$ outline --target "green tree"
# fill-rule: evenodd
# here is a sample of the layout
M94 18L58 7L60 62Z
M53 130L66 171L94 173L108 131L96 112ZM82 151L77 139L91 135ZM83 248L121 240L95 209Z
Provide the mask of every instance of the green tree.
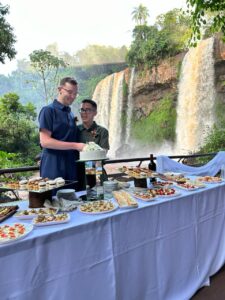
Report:
M7 6L3 6L0 2L0 62L4 64L7 57L11 60L12 59L15 57L16 53L14 46L14 45L16 41L15 37L13 33L13 29L10 25L5 19L5 17L9 12L9 7Z
M31 66L33 67L37 74L39 78L41 78L43 84L44 92L44 97L47 104L48 100L53 97L55 89L59 80L58 75L59 68L61 67L65 68L66 66L65 62L61 59L57 57L52 55L49 51L39 50L35 50L30 54ZM34 79L33 83L37 82Z
M10 153L16 153L22 156L26 159L34 155L40 150L38 146L38 132L37 127L34 121L36 117L35 107L30 103L24 106L20 103L18 95L13 93L9 93L0 98L0 125L1 123L0 132L0 150Z
M188 9L188 13L190 13L192 26L192 34L190 42L191 46L196 46L198 42L201 38L204 33L203 30L204 26L208 23L211 32L222 32L225 41L225 0L212 0L208 1L204 0L186 0Z
M168 37L169 41L170 39L171 46L174 50L174 52L178 52L182 51L187 48L188 42L191 36L191 23L190 16L186 14L180 9L176 8L164 14L159 15L156 19L156 20L155 24L160 31L164 31Z
M173 53L173 49L171 48L171 44L166 33L166 32L158 30L159 29L155 26L140 25L142 26L136 26L133 32L133 36L134 40L133 40L129 51L127 56L127 60L129 65L137 67L139 69L148 68L152 69L154 67L156 69L161 59Z
M136 25L146 25L147 23L147 18L149 17L149 13L147 7L146 7L141 4L137 7L135 7L132 13L133 17L132 19L135 21Z

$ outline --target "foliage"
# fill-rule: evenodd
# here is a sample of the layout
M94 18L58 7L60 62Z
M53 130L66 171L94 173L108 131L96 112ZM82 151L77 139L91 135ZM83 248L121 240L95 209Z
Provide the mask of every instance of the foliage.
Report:
M123 62L125 61L125 57L127 53L127 49L124 45L120 48L115 48L111 46L90 45L85 48L76 52L75 57L77 64L82 65L86 65L101 64Z
M130 66L134 66L140 69L146 67L151 69L153 67L157 67L157 66L162 58L169 56L167 55L172 54L173 50L167 35L166 32L158 30L159 29L155 26L140 25L142 26L136 26L133 32L133 37L134 39L131 45L130 51L129 51L127 56L127 60Z
M204 33L203 31L204 27L208 24L211 32L222 32L225 40L225 4L224 0L213 0L209 1L201 0L186 0L188 9L188 13L190 13L192 26L192 36L190 42L191 46L196 46L198 42L201 38Z
M13 93L9 93L0 98L0 125L1 123L0 132L0 150L5 152L18 154L17 160L19 157L21 161L22 160L26 160L32 157L34 158L40 149L38 145L38 133L37 128L34 122L36 118L36 114L34 106L30 102L26 105L22 105L19 101L19 96Z
M34 50L30 55L31 65L35 70L37 74L41 79L43 84L44 92L46 103L48 103L48 100L53 98L53 94L59 80L58 76L58 72L60 67L66 67L66 65L63 60L58 58L58 57L52 55L49 51L39 50Z
M174 50L174 53L183 51L183 50L187 48L188 42L191 36L191 30L190 25L191 23L190 16L186 14L180 9L174 8L176 9L171 10L164 14L159 15L156 19L156 23L155 24L159 30L164 31L168 37L169 40L171 44L171 48L175 49Z
M146 25L147 23L147 18L149 17L149 13L147 7L146 7L141 4L137 7L135 7L132 13L133 17L132 19L135 21L136 25Z
M160 101L152 112L147 117L137 121L132 121L132 128L131 132L134 139L139 141L142 145L148 144L157 145L161 143L166 140L174 141L175 137L176 115L176 108L173 102L172 97L168 95L168 96L161 100Z
M6 16L9 12L9 7L7 6L3 6L0 2L0 62L4 64L6 58L12 59L15 57L16 53L14 46L14 45L16 41L15 37L13 33L13 29L10 25L6 20L5 18Z

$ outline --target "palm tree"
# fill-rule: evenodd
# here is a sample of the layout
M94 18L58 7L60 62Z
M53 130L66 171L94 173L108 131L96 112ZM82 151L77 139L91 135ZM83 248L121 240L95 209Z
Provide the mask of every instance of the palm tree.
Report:
M137 25L146 25L147 23L147 18L149 17L149 13L147 7L146 7L141 4L137 7L135 7L132 13L133 17L132 19L136 22Z

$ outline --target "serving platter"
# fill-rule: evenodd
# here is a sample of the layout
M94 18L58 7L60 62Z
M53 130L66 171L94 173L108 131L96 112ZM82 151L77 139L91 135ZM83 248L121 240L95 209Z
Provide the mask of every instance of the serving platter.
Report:
M155 201L157 198L155 191L156 190L152 190L148 189L147 191L137 191L133 192L132 196L139 200L146 202Z
M64 214L50 215L40 216L40 215L36 217L32 220L32 224L35 226L41 227L42 226L56 225L66 223L70 221L70 215L66 213L62 213Z
M83 204L79 206L78 205L78 209L81 213L93 215L99 214L103 214L111 212L116 210L118 207L116 204L111 201L103 200L96 200L98 201L94 201Z
M19 208L18 205L11 205L9 206L1 206L0 209L0 222L4 222L3 221L11 216L16 213L17 209Z
M20 219L32 219L38 216L38 215L45 216L50 215L54 215L58 213L58 208L34 208L32 209L23 210L17 211L17 212L14 216L15 218Z
M33 229L33 225L32 224L14 223L12 224L5 224L0 226L0 245L5 244L12 243L23 238L29 234Z
M160 189L155 189L157 197L163 197L163 198L167 197L171 198L169 197L175 197L180 195L181 194L174 189L172 188L158 188Z
M185 182L187 183L176 183L175 186L180 189L182 189L188 191L193 191L206 187L203 185L196 185L191 183Z
M132 197L130 193L126 191L122 190L120 191L113 191L113 195L115 199L119 206L119 208L123 209L132 208L137 208L138 206L138 202L134 199L136 198Z
M19 182L15 182L15 184L0 183L0 190L4 191L8 191L10 190L14 191L14 190L31 192L32 193L41 193L39 194L61 188L75 183L78 181L65 180L65 183L63 184L59 184L49 185L49 184L43 187L39 187L38 185L19 185Z

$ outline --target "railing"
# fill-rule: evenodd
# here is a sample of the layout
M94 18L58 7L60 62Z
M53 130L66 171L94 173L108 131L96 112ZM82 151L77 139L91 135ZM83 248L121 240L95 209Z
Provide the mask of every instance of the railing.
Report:
M138 167L139 166L141 165L143 161L147 161L151 160L149 158L150 156L147 157L131 158L114 159L110 159L103 161L103 165L113 164L118 163L122 163L139 161ZM37 171L39 170L39 166L29 166L25 167L11 168L4 169L0 169L0 175L14 173L24 172ZM172 159L178 159L178 161L180 161L184 159L196 158L203 157L213 157L218 153L209 153L205 154L201 154L185 155L176 155L168 156ZM156 160L156 157L153 156L153 160Z

